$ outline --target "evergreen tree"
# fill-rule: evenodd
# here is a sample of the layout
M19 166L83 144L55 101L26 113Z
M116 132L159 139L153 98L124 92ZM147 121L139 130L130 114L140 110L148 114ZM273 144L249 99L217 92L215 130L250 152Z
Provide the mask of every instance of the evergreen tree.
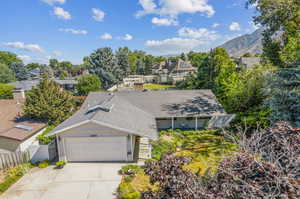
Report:
M116 64L115 57L111 48L100 48L91 54L89 58L90 66L91 64L90 72L97 75L100 79L102 83L103 88L107 89L120 82L121 80L119 79L120 75L119 74L120 72Z
M16 77L15 79L15 75L14 73L7 65L3 64L0 63L0 83L7 83L15 81Z
M128 76L130 73L129 61L129 57L128 57L130 52L127 46L123 48L119 48L117 52L116 53L116 57L117 65L120 71L118 79L122 79L121 80Z
M19 62L14 62L16 63L12 63L10 67L15 74L16 78L18 81L27 80L30 78L30 75L27 69L23 63Z
M144 62L145 64L145 69L144 71L145 75L151 75L152 73L152 68L155 62L155 58L153 56L149 55L145 56Z
M71 115L74 110L74 102L70 93L60 88L58 84L52 80L46 78L41 80L40 84L36 87L26 93L26 101L24 107L24 111L25 115L33 119L46 122L50 124L58 124L67 119Z
M270 119L272 123L279 121L287 121L296 127L300 128L300 67L290 68L278 70L274 74L269 77L269 83L267 89L266 89L268 97L265 102L266 105L271 108L272 112L270 116Z
M140 75L145 75L145 66L146 68L145 63L143 59L144 58L140 58L139 60L138 58L137 67L137 74Z

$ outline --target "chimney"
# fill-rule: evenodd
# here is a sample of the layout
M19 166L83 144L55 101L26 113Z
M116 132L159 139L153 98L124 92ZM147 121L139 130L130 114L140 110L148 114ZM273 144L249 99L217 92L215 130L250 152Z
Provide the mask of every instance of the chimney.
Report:
M15 89L13 92L13 97L15 100L19 100L27 98L25 96L25 91L22 89Z

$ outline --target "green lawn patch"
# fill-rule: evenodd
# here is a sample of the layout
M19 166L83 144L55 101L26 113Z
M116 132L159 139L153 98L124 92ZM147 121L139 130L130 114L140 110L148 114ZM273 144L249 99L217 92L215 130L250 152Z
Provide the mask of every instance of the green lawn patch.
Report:
M25 163L27 164L24 164L11 168L6 171L4 171L6 176L0 184L0 194L4 193L8 188L16 182L29 171L30 168L32 168L32 165L29 163Z
M151 90L161 90L174 89L175 87L174 85L170 85L158 84L144 84L144 89Z

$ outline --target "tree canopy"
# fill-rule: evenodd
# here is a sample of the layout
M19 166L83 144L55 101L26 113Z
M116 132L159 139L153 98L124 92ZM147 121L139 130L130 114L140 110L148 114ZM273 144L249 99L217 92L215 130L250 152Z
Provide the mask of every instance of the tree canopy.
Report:
M0 63L2 63L10 67L11 64L15 62L22 62L22 60L18 58L16 54L10 52L4 51L0 51Z
M15 62L13 63L12 63L10 67L15 74L16 78L18 81L27 80L30 78L30 74L29 74L28 70L24 64L20 62Z
M70 116L74 110L74 102L70 93L60 88L58 84L52 80L46 78L41 80L40 84L36 87L26 93L26 101L23 109L26 116L37 120L46 122L50 124L59 124Z
M12 82L16 80L14 72L10 69L7 65L0 63L0 83L7 83Z
M82 76L77 79L78 81L78 83L76 87L78 95L82 96L86 96L90 93L88 92L98 91L101 87L101 82L98 76L93 74L87 74Z

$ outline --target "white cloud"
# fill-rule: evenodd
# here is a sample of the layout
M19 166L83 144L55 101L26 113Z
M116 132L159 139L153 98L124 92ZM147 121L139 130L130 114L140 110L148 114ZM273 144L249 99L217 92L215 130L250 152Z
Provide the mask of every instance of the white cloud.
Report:
M107 33L105 33L99 37L104 40L109 40L113 38L111 34Z
M178 38L168 38L170 39L160 40L148 40L145 45L147 46L149 50L157 54L177 54L183 52L188 52L204 44L204 43L196 39Z
M160 0L159 8L154 2L154 0L139 0L140 5L142 6L143 10L137 12L136 15L137 17L149 14L153 14L166 15L173 17L177 17L179 14L186 13L192 14L198 12L206 15L210 17L214 15L215 12L214 7L208 4L208 0Z
M78 30L70 28L66 28L66 29L61 28L60 30L59 28L59 31L73 34L78 35L85 35L89 32L85 30L79 30L78 28Z
M123 37L121 37L121 41L122 40L128 41L133 39L133 36L129 34L127 34Z
M136 15L136 16L140 17L138 16L143 16L148 14L155 13L156 11L157 6L156 5L153 1L154 0L139 0L139 4L142 6L143 10L137 12Z
M4 46L7 46L13 48L29 51L38 52L43 52L43 50L39 45L35 44L25 44L22 42L6 42L8 43L3 43Z
M215 23L211 26L214 28L216 28L220 26L220 24L219 23Z
M105 12L102 11L102 10L94 8L92 8L92 10L93 16L92 16L94 20L99 21L99 22L103 21L103 20L105 16Z
M259 29L260 27L261 29L261 25L259 24L256 25L254 22L255 21L250 21L249 24L250 24L252 29L255 30Z
M63 8L59 7L55 7L53 12L58 18L66 20L70 20L72 18L69 12L65 11Z
M31 61L31 57L27 55L18 55L17 57L21 59L25 64L29 63Z
M155 17L152 19L152 23L159 26L174 26L178 25L178 21L177 21L173 19L163 18L159 18Z
M184 27L178 30L178 35L182 37L187 37L195 39L197 39L202 42L209 42L214 41L219 38L219 36L216 31L209 30L205 28L196 29L192 28Z
M50 5L53 5L57 3L59 4L63 4L67 1L65 0L41 0L41 1Z
M230 30L233 31L240 31L241 29L240 24L236 22L232 22L229 27Z

